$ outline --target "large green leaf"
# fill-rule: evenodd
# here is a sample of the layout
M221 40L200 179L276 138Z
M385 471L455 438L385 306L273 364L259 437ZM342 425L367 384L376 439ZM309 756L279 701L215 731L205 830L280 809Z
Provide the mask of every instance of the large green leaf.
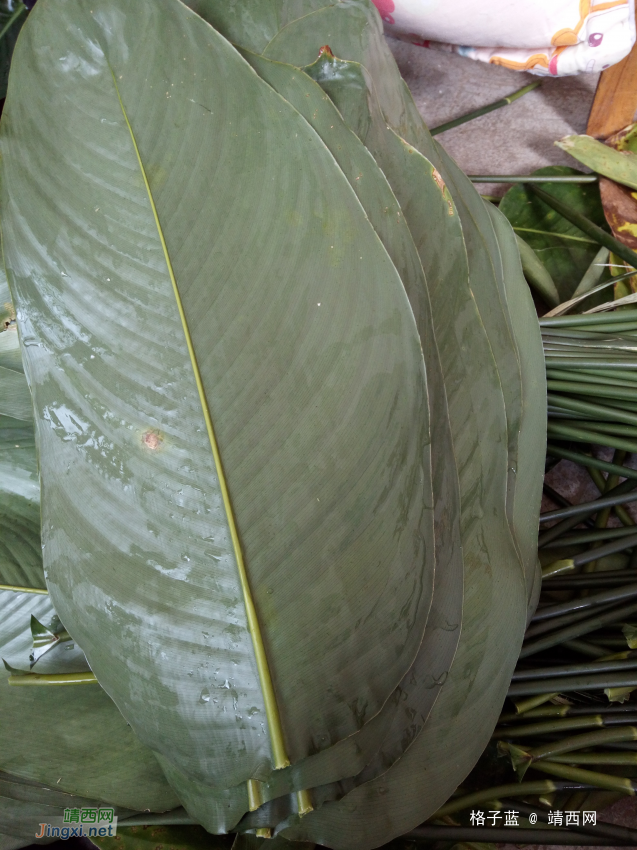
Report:
M510 578L509 590L524 608L525 598L522 584L508 565L517 559L502 519L504 514L507 453L503 398L493 358L467 282L464 288L457 283L467 278L466 258L463 276L461 263L464 251L458 215L437 171L419 153L369 117L358 123L358 129L377 126L376 138L371 131L366 141L390 178L427 269L431 271L434 322L449 394L451 419L459 461L463 513L463 550L472 588L480 584L482 591L473 633L463 629L464 641L473 655L474 669L484 668L476 683L466 663L452 667L450 684L444 683L439 701L449 694L448 704L454 705L468 686L491 697L492 704L472 729L484 745L501 706L494 703L491 687L502 695L518 652L503 643L499 648L502 658L494 664L493 652L498 640L496 624L500 614L489 591L487 577L494 566ZM451 792L472 764L457 756L453 741L457 733L452 721L443 734L438 726L432 734L448 736L444 775L438 772L435 790L420 776L418 760L426 750L430 734L427 723L400 761L396 761L397 754L374 767L379 777L347 795L340 804L328 804L283 834L296 838L307 838L334 846L364 846L372 840L376 843L416 823L428 812L432 797L439 801ZM322 82L333 97L343 90L347 102L353 101L353 76L339 64L332 62ZM482 357L466 344L469 339L479 341L481 333L484 340ZM401 791L409 796L411 808L406 810L400 803ZM416 802L408 792L418 786L421 798ZM336 102L347 119L347 104L342 99ZM356 124L362 116L360 104L354 107ZM478 444L467 438L472 434L482 435ZM475 759L480 751L472 747L471 758ZM523 636L519 627L516 648ZM507 666L503 676L500 664ZM417 750L419 757L409 758ZM383 802L392 793L389 804ZM371 824L362 822L369 816Z
M265 3L260 0L186 0L186 4L195 10L233 43L274 60L302 67L314 62L321 46L329 45L335 55L361 62L372 75L383 110L389 122L396 126L408 121L408 115L402 98L395 95L402 85L402 79L392 55L385 41L381 17L371 0L275 0Z
M55 789L134 810L164 811L178 806L179 802L168 785L152 752L140 743L113 703L98 685L30 687L8 685L8 674L3 665L0 670L0 769L28 781L45 784ZM55 613L48 596L0 590L0 657L14 661L28 657L32 645L31 618L32 614L41 622L48 622ZM0 832L11 832L0 815Z
M314 82L294 68L245 53L254 68L281 94L299 109L325 140L350 182L400 272L415 313L428 368L431 407L439 414L432 426L434 443L438 447L434 457L434 492L437 496L436 583L432 610L418 658L399 686L399 707L373 760L369 761L356 779L341 782L335 787L317 789L313 795L315 803L346 793L352 782L360 782L377 772L379 763L385 766L401 754L420 730L444 682L457 645L462 599L462 577L461 550L455 540L457 532L450 521L458 513L455 477L452 472L456 462L451 445L444 387L433 330L428 293L418 254L399 206L385 178L359 140L344 127L342 119ZM280 812L273 808L262 816L256 813L245 824L275 825ZM432 215L433 222L444 224L448 206L444 205ZM350 740L355 743L366 734L371 723ZM320 755L330 756L330 750ZM433 181L430 169L427 176Z
M45 568L55 608L139 737L190 778L225 788L253 776L265 779L272 765L265 706L231 531L235 517L271 673L288 754L294 761L354 733L380 710L416 656L429 610L433 575L433 515L426 385L420 341L402 283L350 186L316 133L207 24L176 1L126 3L108 0L95 9L83 0L40 0L18 42L2 128L3 232L9 278L17 303L36 411L42 473ZM225 498L205 421L210 410L231 498Z
M449 438L445 396L429 312L429 303L422 268L407 225L386 179L367 150L347 128L334 106L315 82L293 67L246 52L247 59L266 81L301 113L324 140L355 192L400 273L417 316L430 378L429 386L433 409L439 413L435 423L434 487L437 507L436 560L435 594L425 636L418 657L383 710L357 733L285 770L276 772L261 790L265 801L300 788L312 788L362 772L376 753L376 758L386 758L390 747L403 747L417 732L437 694L454 654L458 639L462 600L462 564L456 524L450 518L456 516L458 500L455 464ZM211 796L209 787L179 783L181 796L189 811L210 829L228 821L227 807L248 806L244 787ZM277 806L255 815L246 823L258 825L276 825L282 808L280 800ZM316 805L329 792L322 788L312 796ZM343 787L329 793L346 793Z
M500 211L508 218L515 231L536 253L549 272L555 283L562 301L569 299L596 255L599 246L575 226L549 207L529 190L522 185L516 185L508 190L499 206ZM599 194L599 187L595 184L560 184L547 181L542 187L598 225L607 228ZM582 173L575 169L564 166L548 166L535 171L533 175L560 176L577 175Z
M494 565L493 583L490 587L473 572L469 571L470 586L482 590L467 597L468 626L463 623L463 634L472 635L463 642L450 676L449 687L445 686L433 712L433 720L400 761L378 782L368 784L344 798L343 804L328 804L320 811L306 816L298 832L289 832L292 837L309 837L329 844L341 840L343 846L353 846L356 841L377 843L430 813L451 789L442 787L449 781L449 765L459 753L470 762L476 759L494 723L500 708L494 694L503 694L522 637L519 625L511 648L512 635L503 623L503 610L515 608L519 624L524 620L524 594L520 594L520 586L516 568L512 570L511 558L501 551ZM423 786L419 780L423 757L434 781ZM493 663L495 646L506 651L505 670ZM502 270L498 295L501 310L506 317L506 296ZM470 200L488 235L490 226L479 207L480 199ZM511 356L511 342L505 343L499 357ZM414 140L425 135L411 116L416 131ZM515 419L511 417L511 434L515 441ZM308 834L307 829L314 822L318 831ZM462 707L463 697L472 705ZM491 245L498 245L491 232ZM462 725L455 731L454 721ZM432 155L440 161L434 148Z

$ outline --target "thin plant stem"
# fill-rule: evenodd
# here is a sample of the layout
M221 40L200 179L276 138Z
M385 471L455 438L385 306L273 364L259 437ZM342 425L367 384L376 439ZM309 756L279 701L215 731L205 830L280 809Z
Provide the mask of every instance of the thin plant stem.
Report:
M637 651L624 661L616 661L592 662L586 663L517 670L513 673L512 682L517 682L540 679L569 676L577 676L581 674L610 673L637 669Z
M506 796L512 797L550 794L565 790L577 790L590 785L572 782L563 782L551 780L536 781L505 784L485 789L454 798L441 807L431 818L431 820L471 808L473 806Z
M634 527L635 524L630 515L623 506L617 505L613 507L614 513L620 520L625 527ZM588 469L589 474L601 493L606 489L605 481L599 470L592 468ZM609 472L609 479L612 475L615 482L619 476L628 477L622 472L615 476ZM627 470L627 468L622 466L620 469ZM612 466L618 466L614 462Z
M598 788L620 792L627 795L634 796L637 789L637 784L627 778L601 773L548 761L533 762L532 768L564 779L586 783Z
M547 743L529 750L528 754L534 759L553 758L553 756L577 750L614 743L637 740L637 728L632 726L612 729L605 729L573 736L554 742Z
M464 115L438 126L430 129L430 134L434 136L456 127L503 107L508 105L541 85L541 81L535 81L527 85L496 101L472 111Z
M577 381L569 380L565 381L548 378L547 383L547 388L552 391L563 393L573 393L581 395L597 396L605 398L617 399L623 401L637 401L637 388L617 387L610 386L599 383L590 383L582 381Z
M528 657L536 653L556 646L564 642L593 632L610 623L620 622L626 617L637 612L637 603L632 603L609 610L595 616L588 618L542 637L523 646L519 658Z
M624 673L614 673L584 676L569 676L558 678L517 683L510 686L508 694L510 698L533 695L546 692L547 687L552 687L559 693L570 691L582 692L610 688L637 687L637 670L633 669Z
M506 712L500 715L498 720L498 724L503 724L519 721L527 721L534 718L559 717L565 716L569 707L568 705L561 705L555 704L547 705L543 704L538 707L533 708L521 713Z
M617 602L637 596L637 583L632 583L619 588L605 590L593 595L579 598L541 608L532 618L532 622L540 622L544 620L549 620L574 610L585 609L612 602Z
M4 584L0 584L0 590L12 591L15 592L48 595L48 590L41 588L36 588L12 585Z
M594 513L606 507L611 507L617 504L625 504L637 500L637 494L633 491L637 484L633 479L617 486L612 493L595 500L547 512L540 516L540 522L563 519L590 513Z
M637 361L620 361L615 358L609 357L605 360L601 358L595 358L559 356L554 356L550 353L545 354L545 363L548 368L552 368L582 370L598 370L606 372L612 368L615 372L620 371L624 371L629 374L633 372L637 371Z
M572 505L572 503L558 492L556 491L545 482L544 482L543 486L543 490L544 494L548 496L554 503L560 507L568 507Z
M575 639L570 641L565 641L562 645L569 649L589 657L599 659L606 656L606 651L586 641L585 641Z
M554 692L552 693L544 693L540 695L534 695L522 700L514 700L517 715L523 715L532 710L558 696L560 692Z
M13 25L27 10L26 6L21 2L18 7L7 21L0 31L0 40L4 37L7 32Z
M582 523L596 512L591 511L583 516L579 514L565 519L541 534L538 539L538 547L540 548L549 546L550 543L572 528Z
M611 570L605 570L594 575L589 575L579 574L562 578L550 579L546 584L545 589L549 590L557 585L557 581L564 585L565 581L574 587L581 583L588 584L592 582L601 587L605 581L621 580L624 583L637 580L637 572L633 572L625 567ZM628 531L628 529L614 529L618 531Z
M510 712L501 715L498 723L513 723L517 725L521 722L525 723L530 719L552 717L558 718L591 717L591 710L589 706L575 706L568 704L552 704L537 707L522 715ZM635 705L630 703L619 705L603 705L595 709L595 717L607 715L618 717L635 713ZM556 730L549 730L548 734Z
M629 527L621 528L606 528L576 533L563 536L553 543L553 547L565 547L597 542L609 539L618 538L622 538L635 532Z
M586 609L581 610L569 611L553 618L535 622L528 627L524 637L526 641L537 636L571 624L590 617L592 612ZM616 603L612 602L600 603L596 612L612 610L616 605ZM573 559L565 559L565 561L560 563L569 563L574 570L575 566Z
M625 526L629 527L635 525L624 507L617 505L612 510L615 514ZM596 519L596 525L606 529L612 508L608 508L599 513ZM613 489L619 482L621 474L609 474L606 479L604 490L605 493ZM616 449L613 456L613 464L624 467L623 466L627 456L627 452ZM593 572L597 566L597 561L591 563L584 568L584 572Z
M637 451L637 441L624 439L620 436L615 436L611 433L602 430L585 427L585 423L579 420L576 426L569 425L561 417L559 423L549 420L547 426L547 433L557 439L567 439L573 442L602 445L623 449L632 453Z
M469 179L475 183L572 183L576 184L595 183L598 179L596 175L592 174L584 174L580 175L547 176L535 175L469 175Z
M624 325L634 328L637 324L637 318L633 320L628 312L623 312L619 314L598 315L600 314L581 314L566 316L547 318L540 318L539 323L541 328L570 328L582 326L583 328L590 329L605 325ZM635 272L627 272L625 276L630 277L635 276ZM614 282L619 280L615 277Z
M586 414L589 416L599 418L607 418L614 421L621 422L637 427L637 415L630 413L625 410L610 410L602 405L588 402L563 396L557 396L552 393L547 393L547 402L550 404L558 405L563 409Z
M512 726L497 727L492 736L492 740L498 740L514 738L523 738L531 736L541 736L576 729L602 728L604 724L603 715L599 714L579 717L566 717L530 724L516 724Z
M551 761L559 763L573 764L581 764L602 765L606 764L625 765L637 765L637 752L621 752L615 751L613 752L577 753L551 756Z

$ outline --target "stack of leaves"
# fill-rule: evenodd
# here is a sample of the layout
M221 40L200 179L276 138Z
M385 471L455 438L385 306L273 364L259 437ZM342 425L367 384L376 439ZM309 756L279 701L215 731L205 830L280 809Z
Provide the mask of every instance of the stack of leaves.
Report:
M0 132L2 187L0 207L4 256L24 361L24 376L10 304L1 343L0 408L3 530L0 566L0 646L8 667L0 687L0 768L7 773L1 833L19 837L21 789L27 781L134 811L160 812L184 805L190 819L214 833L251 831L351 850L379 846L437 811L474 765L493 732L538 592L537 527L545 446L545 386L540 333L511 227L430 137L384 42L379 14L368 0L243 2L156 0L39 0L18 37ZM33 401L41 496L39 491L29 390ZM32 784L30 801L50 792Z
M432 825L416 831L423 838L445 837L462 839L473 809L512 810L519 816L518 839L549 844L582 843L636 846L637 832L608 824L584 825L549 831L549 811L599 810L622 796L637 794L637 628L637 526L630 505L637 500L637 472L633 461L637 448L637 317L635 306L637 157L634 152L635 126L630 126L603 144L585 136L562 140L561 146L600 174L599 184L572 168L544 168L532 175L535 182L509 189L499 206L515 228L527 280L549 312L540 320L546 364L549 438L547 468L551 477L543 492L556 507L542 514L539 541L543 580L539 606L529 625L504 709L489 747L459 792L435 814ZM565 478L587 478L599 491L594 500L572 505L561 490ZM488 838L507 841L512 831L491 829ZM537 825L528 817L540 814Z

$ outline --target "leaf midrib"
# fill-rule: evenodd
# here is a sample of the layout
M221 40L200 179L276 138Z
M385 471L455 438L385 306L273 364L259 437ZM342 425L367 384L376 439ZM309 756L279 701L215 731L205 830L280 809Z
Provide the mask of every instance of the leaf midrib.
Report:
M225 511L230 531L246 612L247 625L253 644L271 742L274 768L278 769L286 767L290 764L285 745L281 721L271 675L256 610L251 592L237 526L210 411L187 320L156 206L134 133L125 108L114 71L106 59L110 71L120 107L130 135L153 215L179 313L214 460Z

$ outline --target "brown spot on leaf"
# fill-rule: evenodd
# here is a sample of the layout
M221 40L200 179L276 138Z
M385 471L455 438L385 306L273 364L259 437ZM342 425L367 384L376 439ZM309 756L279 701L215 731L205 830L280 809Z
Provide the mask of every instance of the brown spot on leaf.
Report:
M330 45L325 45L320 48L318 55L318 57L324 56L324 55L328 57L329 58L334 58L334 55L329 46Z
M160 434L155 431L146 431L142 436L142 441L145 446L151 450L157 450L160 446L163 441L163 439Z
M434 180L440 190L442 195L448 206L448 214L453 216L454 212L453 205L450 195L446 190L446 185L441 175L434 166L432 174Z

